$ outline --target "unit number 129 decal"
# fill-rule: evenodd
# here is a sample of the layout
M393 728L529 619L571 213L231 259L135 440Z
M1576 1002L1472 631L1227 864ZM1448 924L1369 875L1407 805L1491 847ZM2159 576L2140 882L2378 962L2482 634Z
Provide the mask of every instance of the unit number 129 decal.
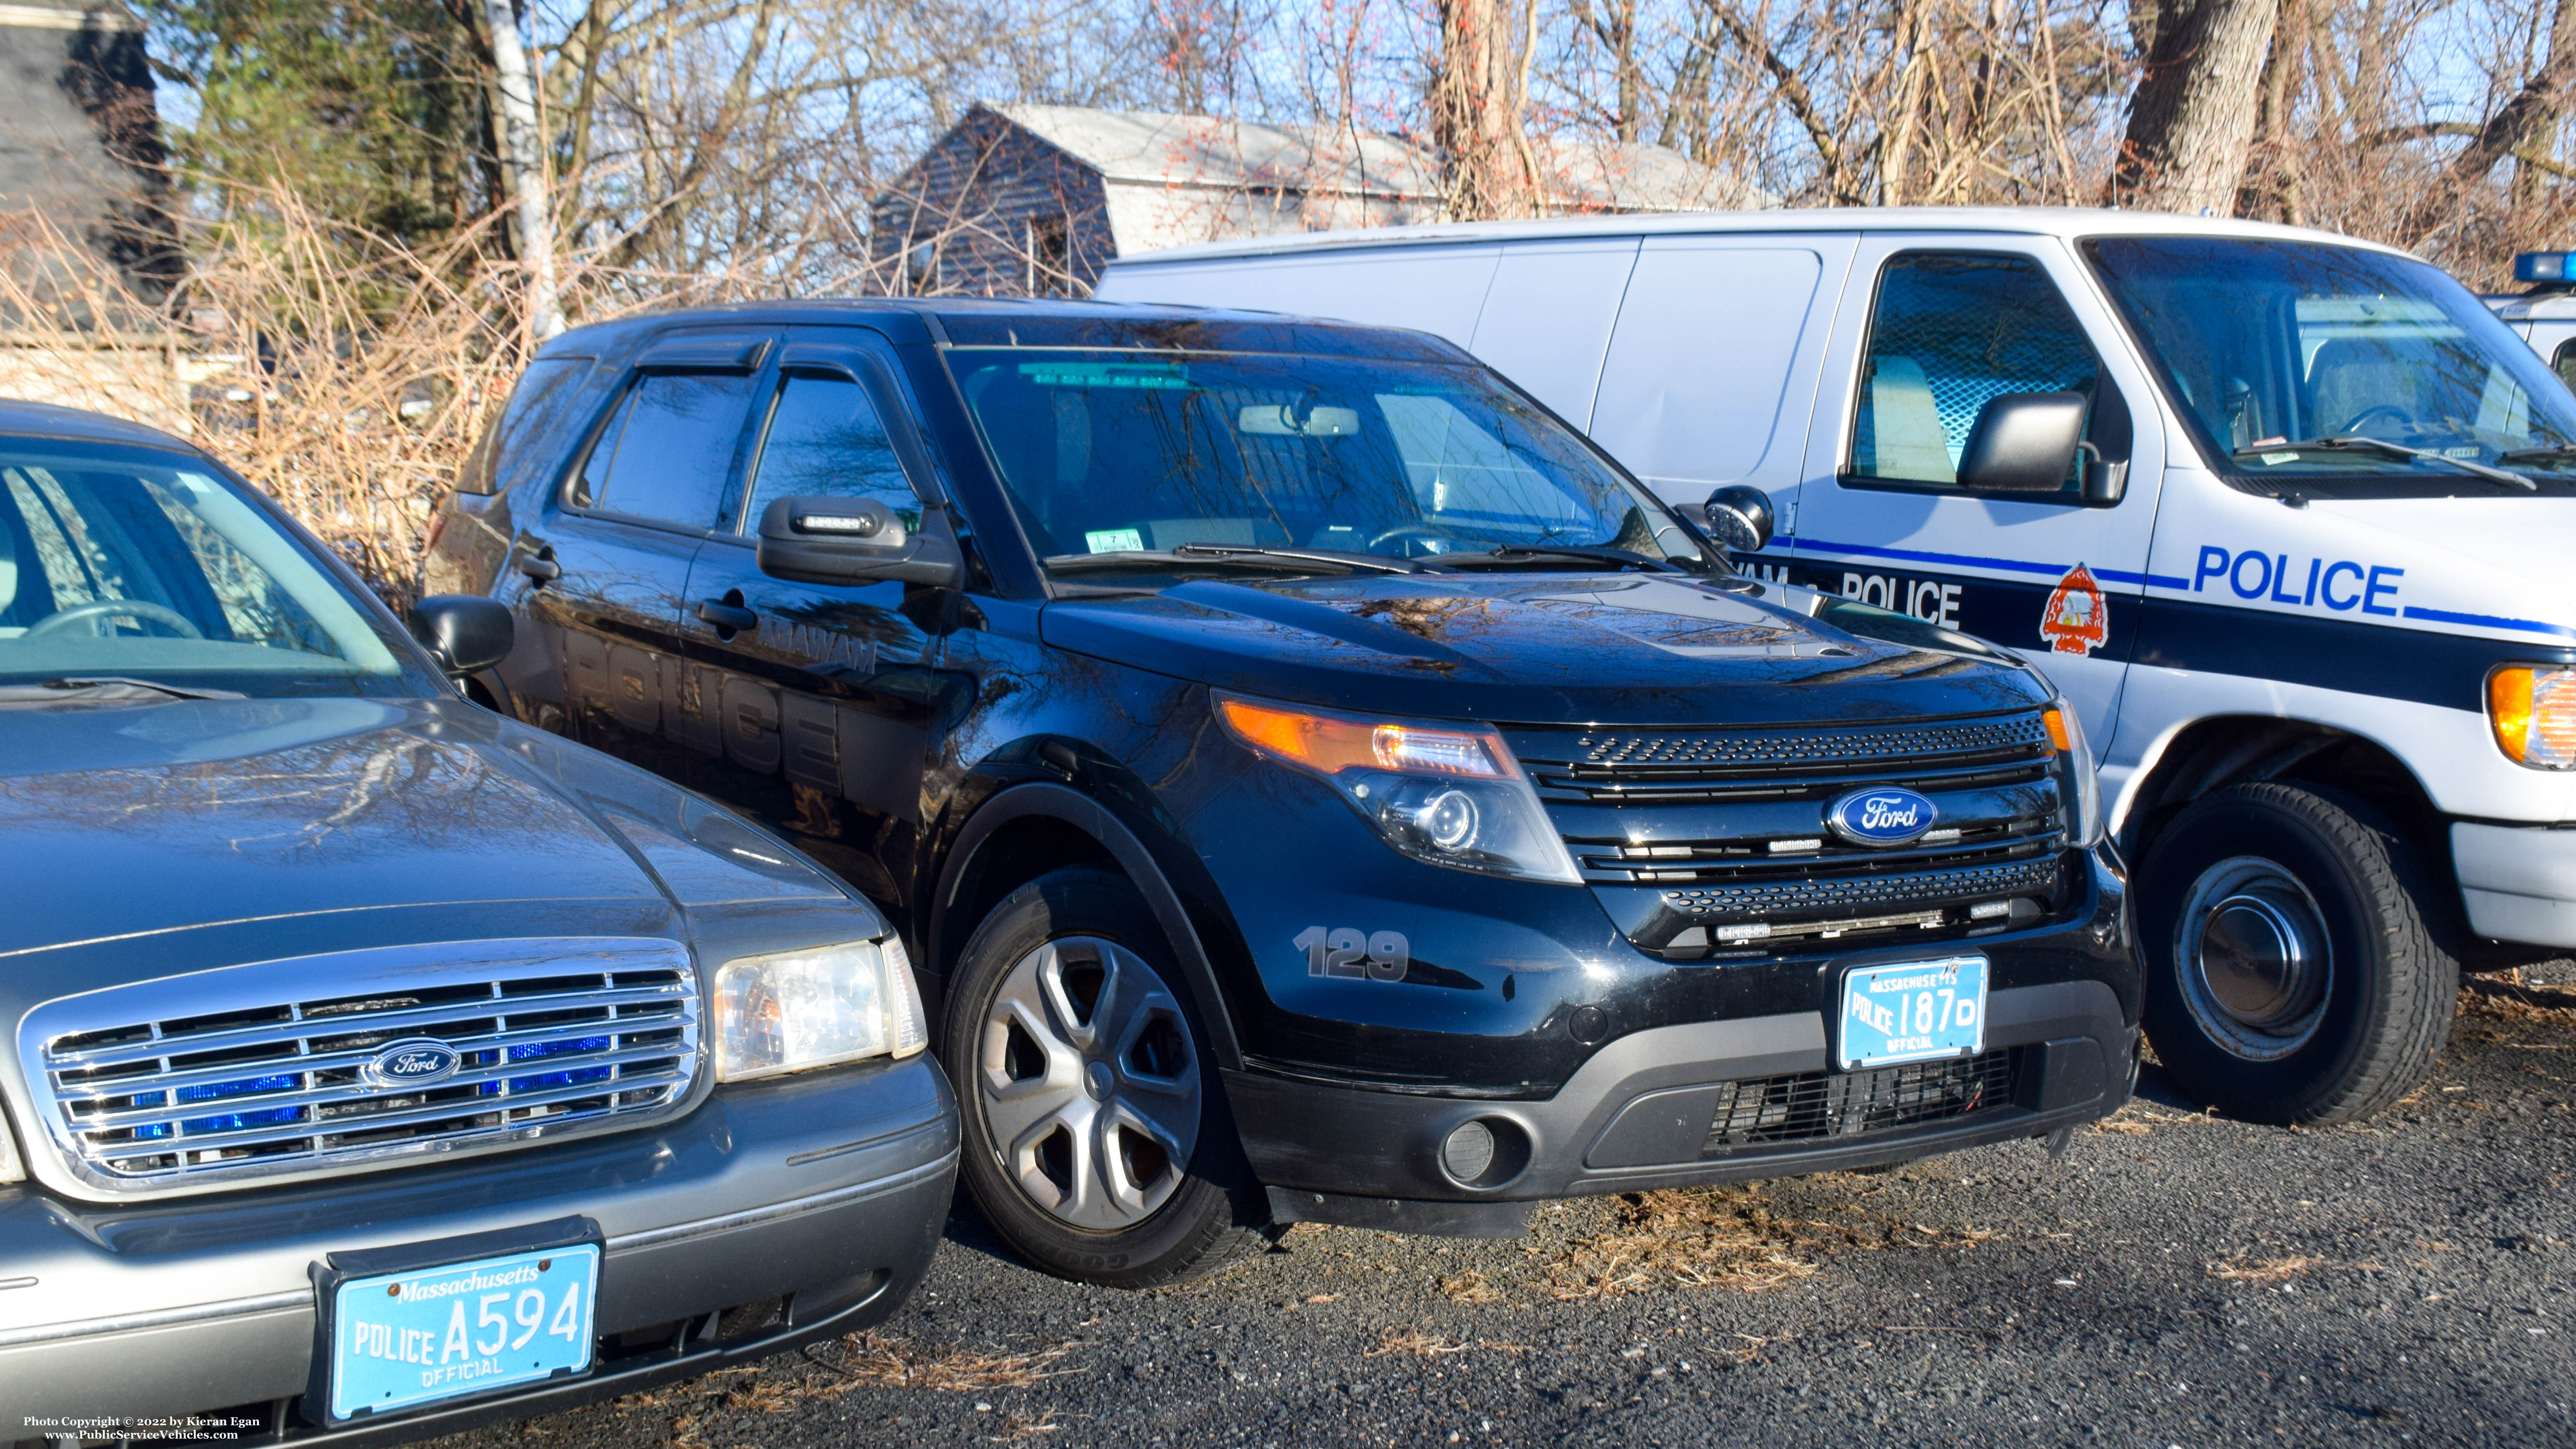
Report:
M1356 929L1310 926L1295 937L1292 944L1305 952L1310 976L1362 977L1383 982L1402 981L1409 969L1409 941L1405 935L1391 930L1366 933Z

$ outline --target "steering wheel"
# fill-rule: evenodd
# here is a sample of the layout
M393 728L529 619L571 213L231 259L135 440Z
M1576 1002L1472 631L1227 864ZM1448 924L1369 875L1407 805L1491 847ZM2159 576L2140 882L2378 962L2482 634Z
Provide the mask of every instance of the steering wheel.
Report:
M2400 406L2382 402L2367 408L2335 431L2340 434L2355 433L2371 420L2384 414L2402 428L2411 428L2416 420Z
M1451 542L1452 537L1428 524L1414 522L1393 526L1370 538L1367 545L1369 551L1374 552L1387 543L1399 540L1419 540L1440 544Z
M96 601L56 612L27 629L23 637L30 638L63 631L75 624L111 617L123 616L166 626L175 630L184 638L203 639L203 632L185 616L170 608L147 601L112 599Z

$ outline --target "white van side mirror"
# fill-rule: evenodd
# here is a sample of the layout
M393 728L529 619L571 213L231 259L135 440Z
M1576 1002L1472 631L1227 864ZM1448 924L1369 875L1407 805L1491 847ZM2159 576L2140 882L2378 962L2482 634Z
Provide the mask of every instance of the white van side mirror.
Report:
M2051 493L2062 490L2082 438L2088 399L2078 392L2003 394L1991 398L1980 411L1968 437L1956 472L1959 486L1980 491Z
M1703 507L1711 536L1731 554L1754 552L1764 548L1773 536L1774 520L1767 493L1747 485L1732 485L1713 490Z

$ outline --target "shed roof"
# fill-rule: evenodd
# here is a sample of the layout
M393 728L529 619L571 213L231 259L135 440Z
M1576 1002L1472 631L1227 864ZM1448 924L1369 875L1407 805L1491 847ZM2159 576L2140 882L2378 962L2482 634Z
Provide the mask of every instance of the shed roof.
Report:
M1172 188L1325 193L1436 205L1443 194L1435 153L1398 136L1349 128L1271 125L1216 117L1029 104L982 107L1091 167L1108 183ZM1684 210L1778 205L1777 200L1742 180L1664 147L1645 144L1540 139L1535 148L1555 206L1570 211Z

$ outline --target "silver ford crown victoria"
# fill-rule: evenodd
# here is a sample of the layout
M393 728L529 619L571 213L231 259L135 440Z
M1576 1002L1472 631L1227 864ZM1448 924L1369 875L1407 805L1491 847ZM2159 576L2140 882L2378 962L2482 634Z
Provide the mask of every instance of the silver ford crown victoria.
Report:
M324 549L200 451L160 433L60 409L0 403L0 1227L0 1440L160 1435L147 1420L210 1414L265 1439L405 1438L637 1388L867 1325L891 1312L927 1268L950 1197L958 1143L953 1095L932 1059L904 945L875 910L767 833L651 776L464 702L445 676L491 665L511 648L507 613L484 600L426 599L405 632Z

